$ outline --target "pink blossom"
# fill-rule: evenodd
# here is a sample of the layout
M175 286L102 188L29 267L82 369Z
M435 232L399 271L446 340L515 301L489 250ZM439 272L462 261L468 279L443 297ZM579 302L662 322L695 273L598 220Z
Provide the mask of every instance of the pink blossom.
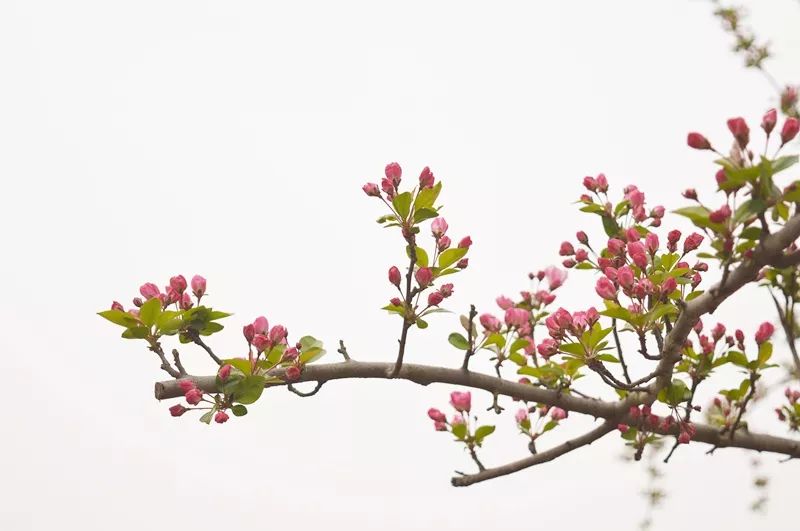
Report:
M263 334L256 334L253 338L251 342L258 352L262 352L271 346L269 338Z
M501 295L502 296L497 297L495 301L501 309L506 310L514 306L514 302L509 298Z
M515 419L518 424L528 419L529 414L527 409L526 408L522 408L517 411L515 415Z
M438 217L434 219L431 225L432 235L437 239L443 236L446 232L448 228L448 225L444 217Z
M544 269L545 276L547 280L549 289L552 291L562 286L568 275L567 271L564 271L554 266L550 266Z
M160 293L159 287L152 283L145 283L140 287L139 291L142 296L147 300L157 297Z
M727 124L729 129L742 149L745 149L749 141L749 128L744 119L740 117L728 119Z
M551 338L546 338L541 341L537 347L537 352L546 359L557 353L559 346L555 340Z
M393 182L396 188L399 184L401 179L402 171L400 166L397 162L393 162L386 165L385 170L385 176Z
M768 322L763 322L759 327L755 335L755 340L757 344L761 344L769 340L773 334L775 330L774 326Z
M430 408L427 413L430 419L436 422L446 422L446 415L439 410L435 408Z
M609 279L605 277L598 278L595 288L595 290L600 297L607 300L615 300L617 295L616 289L613 283Z
M288 334L287 330L284 326L280 325L275 325L269 332L269 339L271 343L275 345L280 343L284 341Z
M194 275L191 281L191 287L193 292L195 296L199 299L205 294L207 286L207 282L205 278L199 275Z
M232 369L232 365L228 364L224 364L220 369L219 368L218 375L221 381L226 381L230 375Z
M367 183L362 186L362 189L367 196L376 197L380 197L380 190L379 186L375 183Z
M617 280L623 288L629 289L633 286L634 280L634 274L631 268L627 265L622 267L617 270Z
M419 177L420 189L431 188L434 186L435 180L434 176L429 167L425 166L423 169Z
M394 197L396 191L395 186L393 182L390 178L383 178L381 181L381 188L390 200Z
M299 357L299 350L295 347L288 347L284 352L281 359L283 361L293 361Z
M662 284L661 291L663 295L667 295L671 293L677 289L677 280L673 277L667 277Z
M781 132L782 146L794 139L797 135L800 130L800 123L797 118L791 117L787 118Z
M458 414L457 414L452 417L450 422L451 426L455 426L464 424L466 423L462 415Z
M186 290L187 286L187 281L183 275L177 275L170 278L170 287L180 294L182 294Z
M253 340L255 335L254 326L253 324L248 324L243 327L243 334L249 345Z
M221 424L226 422L230 419L229 418L228 414L223 411L218 411L215 416L214 418L215 422Z
M188 390L185 394L185 400L191 405L196 405L200 403L202 399L203 393L202 391L196 388Z
M551 418L556 421L560 421L568 417L568 412L561 408L557 407L553 407L550 411Z
M180 306L182 310L186 310L190 309L193 305L192 299L191 298L188 292L184 292L181 298L180 305Z
M451 246L451 239L447 236L445 235L440 238L437 243L437 247L440 252L441 252L447 249Z
M689 147L700 150L708 150L712 149L710 142L702 135L695 132L690 132L687 137L687 143Z
M609 186L606 176L602 173L596 177L597 191L603 193L608 190Z
M415 272L415 277L420 287L424 288L430 285L433 279L433 273L431 269L427 267L421 267Z
M452 295L454 291L452 283L445 283L447 284L443 284L439 289L440 294L441 293L444 298L448 298Z
M493 332L497 332L501 329L502 325L501 321L491 314L486 313L481 315L479 319L482 326L488 331Z
M625 249L625 242L616 238L611 238L608 242L607 247L610 254L614 256L618 256L624 253Z
M772 131L777 123L777 112L774 108L769 110L764 114L761 125L762 128L768 136Z
M459 412L465 412L469 413L471 406L471 394L469 391L465 392L453 391L450 395L450 404Z
M391 283L399 287L401 280L401 274L399 270L396 266L392 266L388 272L388 278Z
M645 240L645 246L648 252L652 255L656 254L659 248L659 239L656 234L651 232L646 235Z
M527 310L519 308L509 308L505 313L505 321L508 326L511 327L513 326L520 327L529 322L530 312Z
M171 406L169 409L171 416L175 417L179 417L184 414L187 410L183 405L178 404Z
M465 236L460 240L458 244L458 248L466 248L466 249L470 248L473 242L472 241L470 237L471 236Z

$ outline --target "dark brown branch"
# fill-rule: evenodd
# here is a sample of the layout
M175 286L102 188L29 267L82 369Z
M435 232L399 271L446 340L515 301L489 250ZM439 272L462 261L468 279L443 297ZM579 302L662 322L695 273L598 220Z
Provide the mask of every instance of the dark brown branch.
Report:
M167 359L163 350L160 344L156 341L151 343L149 348L151 351L157 354L161 362L160 368L166 372L175 379L180 378L185 375L173 368Z
M614 340L616 347L617 352L623 371L623 375L628 385L631 383L631 378L630 378L626 362L625 363L623 352L620 341L617 328L617 321L615 317L612 321L612 330Z
M409 250L410 259L406 279L406 287L405 306L403 318L403 324L399 341L398 354L394 369L390 377L394 378L398 376L402 366L407 339L408 332L410 328L414 324L414 320L412 319L413 311L412 307L415 290L412 290L412 281L414 274L414 270L417 260L416 246L413 234L407 239Z
M550 461L583 446L590 444L613 430L615 426L612 421L607 421L598 427L576 438L567 441L546 451L542 451L530 456L499 467L486 469L476 474L453 477L451 481L452 485L457 487L466 486L491 479L507 475L543 463Z
M180 355L178 349L173 349L172 352L175 365L180 375L183 376L188 375L180 359Z
M467 330L468 334L468 348L466 352L462 366L463 370L467 371L470 358L474 355L475 351L474 332L474 320L477 315L476 309L474 305L470 305L470 311L469 313Z

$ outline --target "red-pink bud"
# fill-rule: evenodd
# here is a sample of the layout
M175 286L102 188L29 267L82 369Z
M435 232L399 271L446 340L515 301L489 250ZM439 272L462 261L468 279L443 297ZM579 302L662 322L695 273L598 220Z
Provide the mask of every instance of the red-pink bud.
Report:
M395 306L401 306L403 305L403 301L399 298L397 297L393 297L395 298L390 299L390 303Z
M141 286L139 290L141 295L147 300L157 297L160 293L159 287L152 283L146 283Z
M144 301L139 297L134 297L132 301L135 307L139 308L143 305Z
M625 433L629 430L629 426L625 424L619 423L621 424L618 424L617 428L621 433Z
M438 291L433 291L428 296L428 306L438 306L442 302L444 298L442 294Z
M469 249L472 244L472 241L470 237L471 236L466 236L460 240L458 244L458 248L465 248Z
M557 407L553 407L550 411L551 418L555 421L559 421L564 419L568 417L568 412L561 408Z
M230 419L229 418L228 414L223 411L218 411L215 416L214 418L215 422L221 424L226 422Z
M401 280L401 274L399 270L396 266L392 266L388 272L388 278L391 283L399 287Z
M377 183L367 183L363 185L362 189L367 196L374 197L380 197L380 189Z
M576 238L578 242L585 245L588 244L588 238L587 234L583 231L578 231L576 234Z
M202 399L203 393L202 391L194 387L185 393L185 398L187 402L191 405L196 405L200 403Z
M682 192L683 197L684 197L691 200L697 200L698 196L696 190L693 188L688 188Z
M612 238L608 240L607 248L612 255L617 256L623 254L625 250L625 242L616 238Z
M464 269L468 267L469 263L469 259L467 258L462 258L457 262L456 267L460 269Z
M687 143L689 147L700 150L710 150L711 146L710 142L702 135L695 132L690 132L687 137Z
M255 335L254 326L253 324L248 324L243 327L243 334L249 345L253 340Z
M262 334L256 334L253 338L251 342L258 352L262 352L270 347L270 340L266 335Z
M782 146L794 139L800 129L800 123L797 118L791 117L787 118L781 132Z
M667 277L662 284L661 291L663 295L667 295L671 293L677 289L677 280L673 277Z
M256 334L266 334L269 328L269 324L267 319L263 316L259 316L254 320L253 325L253 329Z
M444 235L448 229L448 225L446 221L443 217L438 217L434 219L431 225L432 235L437 239Z
M182 310L186 310L190 309L193 305L193 303L191 297L188 292L184 292L181 298L180 302L180 306Z
M695 232L686 237L684 241L684 253L690 252L698 248L701 244L705 236Z
M501 329L502 325L501 321L497 318L491 314L485 313L480 316L479 320L482 326L488 331L493 332L497 332Z
M560 269L554 266L548 266L544 271L545 276L548 282L548 288L552 291L563 285L563 284L567 277L567 272Z
M292 382L296 381L300 378L301 372L300 368L294 365L292 365L286 369L285 373L285 377L286 381Z
M386 165L385 170L385 176L393 182L396 188L399 184L401 179L402 171L400 166L397 162L393 162Z
M658 236L653 232L647 234L645 238L645 245L648 252L652 255L656 254L658 250L660 245Z
M447 431L447 426L445 422L441 422L437 421L438 422L434 422L434 427L436 431Z
M415 278L422 289L430 285L433 279L433 274L432 270L428 267L420 267L415 273Z
M609 184L605 175L601 173L596 177L597 189L598 192L605 192L609 189Z
M688 433L684 431L683 433L682 431L678 437L678 443L681 444L687 444L691 441L691 437Z
M207 285L205 278L199 275L195 275L191 281L191 287L193 292L195 296L199 299L205 294Z
M607 300L616 300L617 291L613 283L606 277L602 277L597 280L595 290L600 297Z
M636 242L640 240L641 239L641 235L635 228L631 227L625 231L626 238L628 242Z
M112 310L124 311L124 308L121 303L117 302L118 301L113 301L111 307Z
M170 278L170 287L176 291L180 294L184 292L187 287L187 281L183 275L177 275Z
M435 180L434 176L430 169L426 165L423 169L419 177L420 189L431 188L434 186Z
M232 369L232 365L228 364L224 364L220 369L219 368L218 375L221 381L226 381L230 375Z
M597 183L594 177L589 176L585 176L583 180L583 184L586 189L593 192L597 190Z
M576 250L575 257L576 262L583 262L589 259L588 251L585 248L580 248Z
M181 390L184 394L189 391L195 388L195 384L192 380L188 379L180 379L182 380L178 380L178 385Z
M624 288L629 289L633 286L634 280L634 275L632 269L628 266L623 266L617 270L616 274L618 283Z
M274 346L284 341L288 334L287 330L284 326L280 325L275 325L270 331L268 336L270 341Z
M638 419L641 415L642 413L639 407L635 406L630 406L629 411L629 416L634 419Z
M768 322L763 322L759 327L755 335L755 340L757 344L761 344L769 340L773 334L775 330L774 326Z
M519 308L509 308L505 313L505 322L507 326L512 327L512 326L519 327L529 323L530 316L530 312L527 310Z
M430 419L436 422L446 422L446 415L439 410L435 408L430 408L427 413Z
M720 209L713 211L709 214L709 220L714 223L722 223L728 219L731 215L731 210L729 206L725 203Z
M390 200L394 197L396 191L395 186L393 182L390 178L383 178L381 181L381 187L382 189Z
M447 284L443 284L439 289L440 294L441 293L444 298L446 298L450 297L453 293L454 289L453 288L453 284L451 283L445 283Z
M183 405L178 404L171 406L169 409L171 416L175 417L179 417L184 414L187 410Z
M658 219L663 218L663 217L665 213L665 207L661 205L658 205L652 209L650 215L654 218Z
M749 141L749 128L744 119L739 117L728 119L727 124L729 129L735 138L741 149L745 149Z
M776 109L769 109L764 115L762 119L761 128L765 131L767 135L770 135L776 124L777 120L777 113Z
M445 235L440 238L437 243L437 247L440 252L441 252L447 249L451 246L451 239L447 236Z
M455 391L450 394L450 404L459 412L465 412L469 413L471 409L471 395L470 391L464 392Z
M506 310L514 306L513 300L505 296L501 295L494 300L501 309Z
M281 359L283 361L293 361L299 357L299 350L295 347L288 347L284 352Z
M559 255L564 256L570 256L574 254L574 250L573 246L570 242L566 241L565 241L561 243L559 251Z

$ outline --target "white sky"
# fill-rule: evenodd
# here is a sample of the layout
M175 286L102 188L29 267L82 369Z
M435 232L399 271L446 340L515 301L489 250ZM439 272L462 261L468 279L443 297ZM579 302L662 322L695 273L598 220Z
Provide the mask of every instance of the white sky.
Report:
M0 4L0 223L2 239L0 323L6 399L0 436L0 526L3 530L220 528L373 529L536 529L555 524L563 528L633 529L643 514L644 467L622 463L622 443L616 436L547 465L463 490L448 486L453 469L470 469L470 461L446 435L434 433L424 411L432 405L445 408L450 387L381 382L332 382L310 400L272 389L246 418L207 428L190 415L176 421L152 396L152 383L165 377L152 354L94 315L117 298L127 305L140 283L202 272L209 280L210 303L237 313L210 343L223 355L242 355L241 325L262 313L298 334L312 333L332 347L340 337L360 360L392 360L399 323L377 310L391 294L384 271L404 255L399 235L381 230L373 220L383 212L358 189L366 180L378 180L384 164L397 159L412 178L426 164L446 183L442 196L453 236L470 234L476 243L448 307L461 311L471 302L490 310L494 296L527 288L526 273L555 262L558 243L588 223L570 204L581 192L581 177L605 171L616 191L636 182L654 205L680 206L679 191L690 185L708 195L715 171L709 157L684 148L685 132L697 129L726 144L725 118L742 114L754 125L776 96L763 78L742 68L706 2L332 2L84 1L5 1ZM796 463L778 465L774 456L762 457L772 481L769 513L751 514L750 455L734 450L718 451L713 458L699 445L681 449L664 470L669 497L653 528L765 529L795 520ZM794 0L750 1L753 25L774 43L773 71L782 81L799 81L800 7ZM409 361L456 366L460 356L445 340L457 326L453 316L439 316L411 338ZM526 455L511 415L483 415L499 427L481 454L490 466ZM749 290L719 310L730 328L773 318L766 295ZM585 307L592 275L579 273L568 282L560 302L573 309ZM782 433L765 402L753 422L760 430ZM183 349L191 372L212 370L198 351ZM542 440L542 447L588 424L576 415L561 433ZM488 407L490 396L475 395L476 409Z

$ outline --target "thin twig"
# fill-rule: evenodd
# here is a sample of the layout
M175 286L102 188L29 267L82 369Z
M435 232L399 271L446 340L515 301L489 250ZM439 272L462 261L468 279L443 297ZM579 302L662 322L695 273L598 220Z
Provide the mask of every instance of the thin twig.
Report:
M204 349L216 364L221 366L223 363L219 357L215 355L211 348L200 338L199 334L195 331L190 331L187 335L194 343Z
M402 366L406 345L408 332L410 328L415 322L412 318L414 311L412 307L413 299L416 292L412 289L412 281L417 260L416 246L414 238L412 234L407 240L410 258L408 270L406 276L406 290L405 305L401 335L399 341L398 356L393 370L390 377L394 378L398 376Z
M468 335L468 342L469 346L465 354L464 360L462 366L462 370L467 371L470 358L474 355L475 348L474 345L474 318L476 317L477 313L476 309L474 305L470 305L470 309L467 329Z
M287 383L287 389L291 392L301 397L309 397L315 395L321 388L325 382L323 381L318 381L315 386L313 390L309 392L304 392L296 389L292 383Z
M181 376L188 375L180 359L180 355L178 349L172 349L172 353L174 360L175 365Z
M339 339L339 347L336 351L341 354L345 360L346 361L350 361L351 359L348 353L345 345L343 341L344 340Z
M622 366L624 378L629 385L631 382L631 378L630 378L626 362L625 362L618 333L617 326L617 319L613 317L612 322L612 326L613 336L615 343L619 359Z

